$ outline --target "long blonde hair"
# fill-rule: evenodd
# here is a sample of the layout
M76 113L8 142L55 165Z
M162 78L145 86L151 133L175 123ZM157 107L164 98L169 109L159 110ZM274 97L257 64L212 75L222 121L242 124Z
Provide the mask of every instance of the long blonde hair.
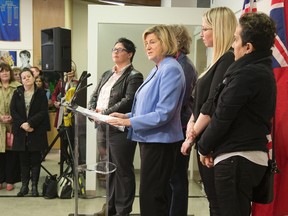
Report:
M213 66L222 55L228 51L231 47L234 39L234 35L236 28L237 24L237 20L235 15L232 10L226 7L217 7L211 9L204 13L203 17L203 21L207 24L208 27L212 28L213 32L213 52L212 61L209 67L203 74L209 70L209 68Z

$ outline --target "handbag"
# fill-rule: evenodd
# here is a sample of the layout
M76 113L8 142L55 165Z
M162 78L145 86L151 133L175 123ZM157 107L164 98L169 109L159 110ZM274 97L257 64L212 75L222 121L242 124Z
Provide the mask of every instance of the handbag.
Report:
M48 199L52 199L57 197L57 176L56 174L54 175L50 175L46 176L45 180L43 184L42 193L44 198Z
M12 149L14 137L13 133L10 131L9 133L7 130L6 135L6 146L8 149Z
M274 175L280 172L277 166L275 155L275 115L274 117L273 124L272 145L272 158L268 160L268 165L265 173L261 181L258 186L254 187L252 193L252 201L256 203L267 204L271 203L273 201L274 197Z

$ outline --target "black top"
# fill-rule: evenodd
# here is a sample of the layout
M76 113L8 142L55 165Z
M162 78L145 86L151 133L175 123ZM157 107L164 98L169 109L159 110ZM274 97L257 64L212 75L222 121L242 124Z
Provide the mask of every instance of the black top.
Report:
M29 151L41 151L47 148L48 144L47 137L47 132L50 128L50 124L48 110L48 101L46 95L45 89L39 89L34 86L35 90L30 103L30 107L28 116L27 118L26 112L24 94L24 86L19 86L14 92L11 102L10 108L13 121L12 126L12 130L14 135L13 150L20 151L25 151L25 144ZM28 133L20 127L24 122L28 122L30 126L34 131Z
M110 97L109 101L108 108L102 111L102 114L108 115L114 112L126 113L131 111L131 109L134 98L135 93L139 87L143 82L143 75L139 71L135 70L132 64L128 67L127 67L121 76L116 82L113 86L110 93ZM112 70L108 70L103 74L99 83L92 94L91 98L89 102L89 109L96 109L98 97L103 86L109 79L114 73Z
M245 55L229 67L225 76L225 85L219 96L216 110L209 125L204 132L198 144L199 152L204 155L211 153L214 158L221 153L228 153L238 151L267 151L266 147L267 141L266 135L270 134L271 124L271 120L275 112L276 98L276 84L272 68L271 50L262 52L254 52Z
M204 76L198 79L195 89L195 98L193 106L193 110L194 120L196 121L200 114L201 113L205 115L208 115L212 117L215 107L213 104L213 99L215 95L215 91L218 85L223 82L225 72L226 72L228 68L234 61L234 54L232 49L230 49L230 50L220 57L216 63L209 69ZM200 137L201 136L196 137L199 139Z
M177 60L181 66L184 72L186 85L185 94L183 100L181 111L181 123L183 128L186 128L188 122L192 113L193 100L192 93L192 92L195 86L197 78L197 72L195 67L191 60L188 57L188 56L181 52Z

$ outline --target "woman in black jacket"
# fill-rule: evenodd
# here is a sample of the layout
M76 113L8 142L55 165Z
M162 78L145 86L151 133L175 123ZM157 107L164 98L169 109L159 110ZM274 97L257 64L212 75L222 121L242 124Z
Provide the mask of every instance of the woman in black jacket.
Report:
M98 85L92 95L89 105L90 110L106 115L116 112L126 113L131 111L134 95L136 91L143 81L143 75L133 67L132 63L136 50L135 46L132 41L125 38L119 38L114 45L112 52L112 58L115 64L111 71L110 69L104 73ZM111 174L109 177L109 202L108 207L109 215L129 215L132 210L135 192L135 179L133 162L136 145L136 142L127 139L127 131L122 132L110 126L109 131L109 161L115 164L117 168L116 172ZM106 125L100 124L97 129L97 143L100 156L100 160L106 160L107 148Z
M223 90L219 89L219 95L216 110L209 125L198 142L201 163L209 168L214 166L215 184L216 192L218 203L220 208L221 216L246 216L250 215L253 188L259 184L264 174L268 164L267 143L268 143L267 136L270 132L271 126L271 120L275 112L276 100L276 84L272 68L272 54L271 47L273 46L276 31L275 24L271 18L265 14L259 13L249 13L243 15L240 19L234 35L234 41L233 45L235 56L235 62L227 70L223 84Z
M32 72L29 68L24 68L20 75L23 86L19 86L13 95L10 108L11 110L11 115L13 119L13 129L14 137L13 150L18 151L19 152L21 169L21 176L22 186L17 196L23 196L28 194L29 190L30 171L31 171L32 191L32 196L38 197L39 195L37 187L40 173L41 157L41 152L48 146L47 133L50 127L49 122L48 107L48 103L45 90L37 88L34 82L35 80Z
M213 47L213 54L212 61L207 70L200 74L195 87L195 99L193 102L193 112L187 125L186 136L186 140L182 145L181 152L185 155L189 154L193 143L196 142L196 148L198 148L198 142L201 135L206 128L210 121L215 109L214 110L213 100L217 86L222 82L224 75L227 69L234 61L234 54L231 48L234 38L234 34L237 24L237 20L233 11L226 7L217 7L209 10L203 15L202 24L202 30L200 35L206 47ZM214 169L209 169L201 164L198 155L197 156L199 171L209 203L210 216L220 216L220 214L214 184Z

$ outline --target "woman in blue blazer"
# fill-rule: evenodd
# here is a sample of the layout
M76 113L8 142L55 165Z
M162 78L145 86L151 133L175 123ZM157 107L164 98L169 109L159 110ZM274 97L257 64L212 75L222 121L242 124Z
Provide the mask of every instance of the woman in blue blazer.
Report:
M169 210L167 192L175 161L177 143L183 139L180 114L185 88L185 78L184 73L180 65L174 57L177 53L177 41L173 32L169 32L169 27L162 25L157 25L146 30L143 34L143 39L146 52L148 59L153 61L156 65L151 71L147 78L136 92L131 112L126 114L116 113L110 115L120 118L106 121L112 125L125 126L129 127L128 137L135 141L139 142L140 147L141 165L140 188L140 206L141 216L165 216L169 215Z

